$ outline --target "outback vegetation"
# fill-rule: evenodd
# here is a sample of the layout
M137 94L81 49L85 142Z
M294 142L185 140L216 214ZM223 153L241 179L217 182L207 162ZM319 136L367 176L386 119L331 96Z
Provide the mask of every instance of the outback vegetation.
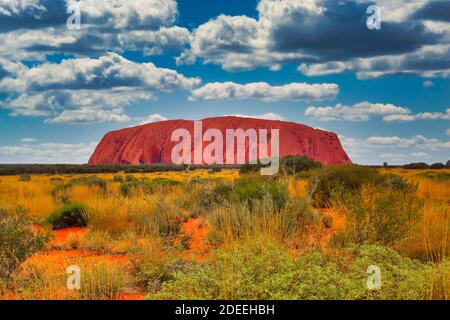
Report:
M154 168L111 166L103 168L80 167L80 171L60 166L45 168L1 167L4 176L0 177L0 296L5 299L448 299L450 292L449 230L450 226L450 170L442 167L419 169L391 168L372 168L354 165L323 166L306 158L290 157L282 159L279 175L272 177L259 176L257 166L245 166L239 169L227 168ZM375 291L367 287L367 268L371 265L379 266L382 277L381 288ZM75 265L81 269L81 286L73 291L67 287L67 268Z

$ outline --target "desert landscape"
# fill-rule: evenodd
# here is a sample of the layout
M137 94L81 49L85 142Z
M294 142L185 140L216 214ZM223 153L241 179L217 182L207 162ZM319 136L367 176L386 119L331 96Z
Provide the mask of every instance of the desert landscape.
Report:
M251 165L236 169L221 168L145 173L8 175L0 177L0 243L1 249L0 290L2 299L320 299L448 299L450 267L449 252L450 169L434 169L372 168L355 165L337 165L323 166L305 157L286 157L281 163L280 173L274 177L261 177ZM366 285L368 265L380 266L382 285L380 290L369 290ZM82 273L80 291L67 288L67 268L72 265L80 266Z
M251 0L0 0L0 306L10 305L14 316L34 305L37 314L63 316L52 307L69 299L67 313L79 312L79 318L91 313L84 307L98 305L101 310L127 319L139 304L145 313L160 319L227 318L287 319L292 314L303 315L309 306L314 316L328 310L332 317L362 316L374 310L387 314L378 301L405 300L450 300L450 0ZM409 303L407 308L397 304L403 317L416 313ZM366 306L366 300L377 300L376 308ZM352 300L338 305L332 300ZM365 309L357 313L356 304Z

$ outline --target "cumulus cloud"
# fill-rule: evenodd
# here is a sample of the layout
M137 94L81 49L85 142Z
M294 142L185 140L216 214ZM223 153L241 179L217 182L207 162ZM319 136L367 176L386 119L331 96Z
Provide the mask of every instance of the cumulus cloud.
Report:
M432 138L427 138L421 135L417 135L410 138L404 138L396 136L374 136L364 139L357 139L342 137L343 143L352 149L357 149L358 147L362 147L362 150L387 147L398 148L410 148L410 147L435 151L437 150L450 149L450 141L442 141L438 139Z
M377 31L368 30L365 24L368 16L365 9L374 2L365 0L339 1L329 0L260 0L257 7L258 17L236 16L221 15L199 26L193 33L189 48L178 59L178 63L192 63L199 58L205 63L215 63L227 70L253 69L259 66L265 66L279 71L281 64L289 62L301 62L300 71L308 75L317 75L349 71L358 72L360 77L373 77L388 74L408 72L426 75L447 75L448 54L440 47L448 44L449 28L442 25L438 28L429 25L444 20L437 17L422 14L419 18L413 15L427 6L433 0L414 0L406 4L402 1L376 1L382 8L383 16L382 29ZM432 51L441 51L433 56ZM381 61L371 60L379 57ZM421 51L425 46L430 49ZM433 64L437 57L439 62Z
M161 54L168 51L180 51L189 40L189 30L174 25L178 13L176 0L131 0L127 1L101 0L92 1L84 0L9 0L0 2L0 24L7 32L0 33L0 40L3 44L0 50L0 56L23 59L34 59L45 60L46 53L59 52L72 53L78 55L101 55L110 50L121 52L125 50L143 50L146 55ZM68 18L67 9L71 6L76 6L81 10L81 30L69 30L65 24Z
M357 58L347 61L329 61L322 63L315 63L311 64L303 63L297 68L300 72L308 76L319 76L349 72L354 72L359 79L364 79L375 78L383 76L401 74L418 75L424 77L435 77L439 76L446 77L450 74L450 45L444 44L438 44L424 46L411 53L396 55L386 55L377 57L365 58Z
M130 117L124 114L124 108L119 108L111 110L108 113L101 109L81 108L74 110L65 110L60 114L55 117L47 119L43 122L51 124L68 123L76 124L74 123L92 123L115 122L126 122L130 121Z
M17 146L0 146L0 163L38 163L47 164L62 163L71 164L86 163L93 152L97 144L98 143L91 143L68 144L60 143L25 144Z
M367 121L372 117L382 117L383 121L388 122L408 122L418 120L450 120L450 109L447 109L445 113L435 112L425 112L414 114L413 115L409 109L391 104L373 103L365 101L350 106L339 104L333 107L330 106L326 107L308 107L305 111L305 115L321 121L336 121L340 120L353 121Z
M384 161L399 163L424 161L424 158L431 159L435 161L442 161L442 158L445 158L450 148L450 141L444 141L434 138L429 138L419 135L410 137L388 136L374 136L366 138L357 138L339 135L342 144L351 159L357 162L361 161L368 164L380 163Z
M44 63L30 68L22 67L20 71L3 78L0 82L0 93L9 96L3 103L3 107L11 110L11 115L42 116L53 116L45 122L50 123L74 122L125 121L130 119L123 114L123 108L135 102L155 99L158 92L168 92L178 89L190 90L201 82L198 78L188 78L171 69L159 68L152 63L138 63L130 61L114 53L97 58L80 58L64 60L60 63Z
M411 111L406 108L396 106L392 104L386 104L365 102L362 102L349 106L338 104L334 107L308 107L305 112L305 115L309 116L322 121L338 120L359 121L368 121L371 116L405 115L409 115Z
M214 83L209 83L202 87L193 90L189 100L193 101L198 100L247 100L280 101L304 101L317 100L334 99L340 91L338 85L330 83L318 84L296 83L292 83L280 86L272 86L264 82L260 82L244 84L239 84L232 82Z

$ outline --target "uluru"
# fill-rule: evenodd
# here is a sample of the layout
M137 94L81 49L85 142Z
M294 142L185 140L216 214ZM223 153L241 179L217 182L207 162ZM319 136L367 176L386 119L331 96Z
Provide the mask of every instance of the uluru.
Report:
M194 127L194 120L165 120L109 132L102 138L89 160L89 164L149 164L160 163L167 164L172 163L171 157L172 149L178 143L171 140L172 132L180 128L185 129L193 135ZM201 119L203 133L209 129L219 129L225 137L226 129L241 129L246 130L251 129L260 130L265 129L269 131L273 129L279 129L279 157L290 156L306 156L323 164L344 164L351 163L336 134L297 123L274 120L268 120L229 116ZM202 142L206 145L211 142ZM191 152L195 152L192 147Z

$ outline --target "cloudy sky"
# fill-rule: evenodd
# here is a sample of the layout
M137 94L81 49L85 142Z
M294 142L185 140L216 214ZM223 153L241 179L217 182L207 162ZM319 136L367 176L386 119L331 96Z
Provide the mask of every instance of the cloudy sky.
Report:
M445 162L450 155L450 0L347 0L213 0L0 0L0 163L83 163L87 161L96 144L107 131L165 119L196 119L229 114L292 121L336 132L353 162L366 164L424 162ZM367 28L368 7L375 4L380 8L381 30ZM79 29L67 27L67 21L75 7L80 9L81 24Z

